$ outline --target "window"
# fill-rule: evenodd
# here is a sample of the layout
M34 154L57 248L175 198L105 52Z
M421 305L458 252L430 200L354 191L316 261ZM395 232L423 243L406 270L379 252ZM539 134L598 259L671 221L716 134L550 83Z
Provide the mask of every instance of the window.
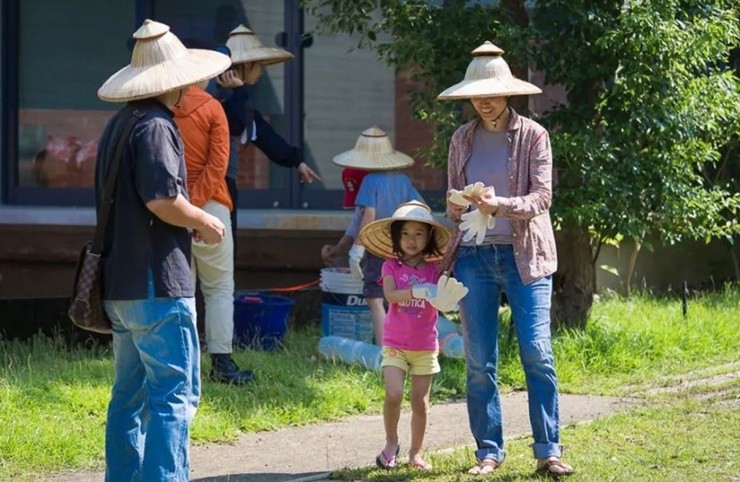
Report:
M284 1L263 2L196 0L152 0L153 14L156 20L170 25L172 31L187 45L209 48L226 43L230 31L242 24L251 29L265 46L275 46L275 37L284 30ZM250 143L239 149L239 166L237 184L243 193L239 197L240 208L268 207L290 207L289 194L292 171L269 161L262 153ZM285 133L286 114L284 94L284 87L286 82L284 64L265 67L259 82L249 89L256 106L270 124L280 133Z
M26 198L32 204L44 203L43 191L73 188L86 188L88 204L92 204L92 187L98 138L107 121L119 106L101 101L97 98L97 89L112 73L127 63L130 56L127 41L131 35L135 12L126 2L99 2L95 0L69 0L61 3L39 0L18 1L17 58L18 79L17 100L18 106L16 140L17 158L8 160L14 163L14 186L21 200L27 187L34 199Z
M314 27L315 19L307 15L305 21L297 0L254 2L243 0L139 0L132 2L5 0L2 4L3 75L1 79L4 142L1 168L4 200L19 205L92 206L94 174L98 139L108 120L122 105L99 101L96 91L110 75L131 61L132 33L146 17L167 23L182 41L213 46L224 42L231 30L241 23L252 29L266 47L287 43L294 52L297 38ZM269 161L262 152L251 145L241 148L238 179L240 208L340 209L342 196L341 170L331 162L334 156L353 147L360 132L376 123L389 133L395 147L413 156L415 148L426 145L430 139L427 125L413 123L403 98L409 86L370 51L347 51L356 42L347 36L315 36L292 62L267 67L258 83L251 90L257 106L267 121L293 145L302 145L305 160L326 180L323 184L299 185L297 172ZM419 162L408 174L428 199L433 190L437 196L444 187L443 172L426 168Z

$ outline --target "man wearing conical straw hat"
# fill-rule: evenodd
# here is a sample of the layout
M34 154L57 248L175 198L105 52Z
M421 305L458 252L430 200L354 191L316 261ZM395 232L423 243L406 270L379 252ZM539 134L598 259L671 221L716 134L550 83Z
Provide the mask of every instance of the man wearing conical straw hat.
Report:
M538 87L514 77L503 57L504 51L488 41L475 49L463 80L442 92L439 99L469 99L477 115L476 119L458 128L450 143L448 163L448 192L447 215L457 226L442 266L454 265L454 275L471 290L460 303L467 365L467 404L471 429L477 444L477 464L469 471L474 474L488 473L498 468L505 458L501 411L496 374L497 363L498 313L501 292L505 292L511 309L527 384L530 419L534 441L532 447L538 473L557 477L573 474L573 468L561 460L563 449L559 437L558 387L550 339L550 304L553 274L557 267L556 249L549 213L552 197L552 157L548 132L534 121L518 114L508 104L509 96L541 93Z
M222 102L229 124L231 139L231 149L226 179L234 207L232 211L232 227L236 241L236 211L238 192L237 184L238 158L239 146L252 143L266 155L270 160L283 167L296 168L300 174L302 182L311 183L315 180L321 181L320 176L310 168L304 160L300 149L287 143L264 118L254 106L254 102L249 93L249 87L257 83L262 74L264 67L291 60L294 55L280 48L264 46L251 29L241 25L230 32L226 45L216 48L232 58L232 68L221 75L206 88L209 93Z
M334 157L333 162L341 167L360 169L368 172L363 179L354 204L364 209L358 231L377 219L390 217L399 205L409 201L424 201L403 169L411 167L415 161L407 155L394 149L386 132L376 126L372 126L361 133L356 142L355 147ZM386 315L383 290L380 283L383 258L366 251L357 237L349 252L349 263L352 274L357 278L363 279L363 295L366 299L370 309L376 343L382 344L383 324Z
M172 110L180 101L185 87L218 75L231 65L228 57L217 52L186 49L167 25L148 20L134 34L135 43L131 63L111 76L98 90L98 96L107 102L128 102L109 122L102 135L97 158L95 187L98 210L108 175L114 172L115 186L101 259L104 307L112 323L115 376L106 422L106 481L152 480L187 481L189 477L189 426L198 404L200 392L200 360L193 287L190 273L191 235L207 244L221 243L226 233L222 222L189 202L182 140L173 120Z

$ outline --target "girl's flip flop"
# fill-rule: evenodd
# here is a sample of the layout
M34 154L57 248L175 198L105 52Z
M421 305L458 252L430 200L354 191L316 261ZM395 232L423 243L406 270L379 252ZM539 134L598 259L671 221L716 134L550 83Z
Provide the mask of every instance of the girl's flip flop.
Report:
M396 467L396 459L400 451L400 444L396 450L395 455L390 456L386 454L384 450L376 457L376 465L380 468L387 469L391 469Z

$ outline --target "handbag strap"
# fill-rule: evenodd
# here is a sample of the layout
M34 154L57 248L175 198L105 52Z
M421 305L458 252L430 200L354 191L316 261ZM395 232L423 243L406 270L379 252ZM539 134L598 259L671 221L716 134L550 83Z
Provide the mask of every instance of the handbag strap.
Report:
M135 125L147 112L139 109L132 110L125 108L124 112L128 111L131 114L122 130L116 146L103 191L103 197L96 226L92 244L90 249L90 253L99 254L102 252L105 231L107 226L109 212L113 202L118 174L123 155L124 149L129 140L132 131Z

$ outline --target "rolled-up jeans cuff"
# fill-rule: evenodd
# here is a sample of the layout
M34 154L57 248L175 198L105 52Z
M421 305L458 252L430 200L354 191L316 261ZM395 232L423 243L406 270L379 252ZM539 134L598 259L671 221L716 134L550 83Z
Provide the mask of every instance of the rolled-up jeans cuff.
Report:
M494 460L498 464L502 464L506 457L506 453L504 450L497 448L482 448L475 451L476 457L479 462L485 459L490 459Z
M556 457L561 458L564 452L564 446L560 444L552 443L534 443L529 446L532 448L534 457L537 459L544 459L550 457Z

